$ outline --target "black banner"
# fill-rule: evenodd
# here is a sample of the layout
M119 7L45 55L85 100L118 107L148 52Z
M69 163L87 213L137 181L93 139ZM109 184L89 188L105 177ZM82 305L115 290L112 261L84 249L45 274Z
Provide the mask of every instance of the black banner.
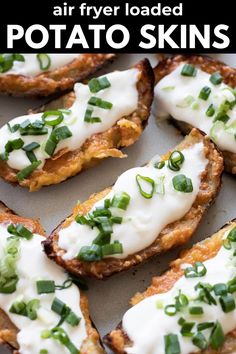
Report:
M0 14L0 34L1 52L12 53L50 52L54 53L65 52L72 53L89 52L124 52L128 53L149 52L203 52L222 52L229 53L236 52L236 27L231 10L232 2L226 0L220 6L215 2L209 2L201 0L170 1L112 0L108 1L102 0L89 0L85 2L73 0L64 1L58 0L52 0L32 2L22 0L18 2L6 2Z

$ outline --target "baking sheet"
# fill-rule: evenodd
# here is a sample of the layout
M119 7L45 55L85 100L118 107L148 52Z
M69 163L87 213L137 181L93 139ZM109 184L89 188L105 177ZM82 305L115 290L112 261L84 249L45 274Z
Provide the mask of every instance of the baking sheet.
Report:
M30 193L25 189L9 185L0 180L0 199L22 216L39 218L48 234L70 213L77 200L83 201L91 194L113 184L117 177L127 169L144 164L154 155L163 153L176 145L182 138L175 128L165 122L157 123L155 117L151 115L148 126L139 141L134 145L124 150L129 156L125 159L113 159L109 158L96 167L86 171L79 175L59 185L47 187L36 193ZM87 293L90 303L90 313L95 324L102 336L115 327L129 306L129 300L136 292L144 290L150 283L152 276L159 274L168 268L168 263L176 257L179 251L178 249L158 257L144 265L135 268L122 274L116 275L106 281L88 280L89 289ZM236 178L225 174L221 190L215 203L210 209L203 219L198 230L186 247L212 234L228 221L236 217L235 203L236 199ZM10 119L25 113L29 109L43 103L43 101L5 97L0 97L0 118L1 126ZM102 72L107 72L117 69L126 69L146 55L127 54L121 56L111 65ZM231 65L236 67L236 54L223 54L214 56ZM157 61L156 55L147 55L153 66ZM8 353L0 350L0 354Z

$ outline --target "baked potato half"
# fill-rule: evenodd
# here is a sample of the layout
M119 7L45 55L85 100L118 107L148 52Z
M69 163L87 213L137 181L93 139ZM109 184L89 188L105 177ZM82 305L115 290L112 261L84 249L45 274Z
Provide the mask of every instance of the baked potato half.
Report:
M152 204L152 209L154 214L153 218L144 215L146 210L154 198L146 199L135 195L129 213L123 215L124 222L122 231L116 231L113 237L116 241L115 234L122 238L123 236L123 243L130 239L134 238L134 241L136 251L132 248L125 252L126 256L118 257L112 257L112 256L95 261L84 261L79 258L79 248L77 253L73 251L75 256L66 257L70 250L74 250L75 245L80 242L80 236L84 240L88 239L88 243L90 243L89 234L89 229L86 229L86 234L80 235L80 229L77 229L76 222L81 222L80 217L83 216L87 217L91 214L95 207L101 208L101 201L111 196L112 188L108 188L101 192L93 195L86 201L76 206L73 211L73 214L60 224L44 242L45 251L49 258L53 260L66 269L71 272L83 276L90 276L102 279L130 268L147 260L151 257L167 251L173 247L186 243L192 235L197 227L205 212L214 200L221 185L221 176L223 169L223 160L220 153L210 139L195 128L173 151L191 151L200 144L201 150L206 158L206 163L199 174L199 189L196 189L196 197L189 205L185 212L176 218L167 221L160 230L157 228L151 231L154 237L149 240L147 244L142 244L143 240L148 237L149 232L146 228L146 218L150 224L158 220L157 215L162 212L157 208L167 209L167 214L175 214L176 210L181 208L182 198L186 198L179 194L180 200L176 203L174 209L170 210L170 205L165 204L165 198L161 201L157 198L157 204ZM71 242L66 246L66 250L59 246L60 234L68 230L68 234L62 235L61 241L66 243L67 237L71 238ZM119 178L113 188L117 188L118 181L124 179L127 173L134 173L139 168L135 168L125 172ZM170 163L171 151L161 158L165 165ZM129 229L124 229L129 219L137 228L137 230ZM145 208L137 211L138 218L133 217L132 211L136 204L140 208ZM127 194L132 188L132 182L135 177L131 174L128 185ZM167 176L166 179L166 195L172 194L173 190L168 190L169 181ZM143 178L148 183L152 182L150 178ZM192 156L189 161L196 160ZM166 175L170 169L166 167ZM147 177L147 171L142 173ZM135 238L140 232L140 238ZM146 195L145 198L150 198L150 195ZM190 169L195 170L194 165ZM140 175L143 169L140 168ZM143 234L140 230L145 230ZM138 228L141 223L141 229ZM186 167L188 163L186 159Z
M88 302L86 297L81 291L80 298L80 308L84 319L84 323L86 331L86 337L81 344L80 353L83 354L102 354L104 351L101 345L98 333L93 326L89 316ZM0 303L0 348L7 347L13 354L19 354L20 347L17 339L20 331L14 323L10 319L7 313L2 310L1 307L2 303ZM45 236L43 228L37 220L27 219L14 214L14 212L9 209L0 201L0 224L2 227L6 227L11 224L17 225L21 224L33 233ZM32 249L30 246L27 251L30 257L37 257L37 254L32 254ZM2 296L11 296L11 294L0 294L0 298ZM28 338L28 341L34 341L33 335L32 333L32 338ZM35 349L37 353L42 349L38 347ZM56 352L60 351L60 346L56 348ZM18 317L24 321L24 317L20 316L16 316ZM25 267L29 267L29 263L25 263ZM35 346L39 344L36 339ZM35 321L32 321L32 326L34 326ZM43 266L42 264L38 264L38 267ZM29 283L26 288L29 290ZM48 267L48 272L50 272L50 267ZM25 351L22 349L21 354ZM31 261L31 268L33 265ZM24 252L24 255L28 254ZM42 344L44 348L44 342ZM2 275L0 272L1 277L2 279Z
M62 141L62 147L52 155L45 154L45 145L46 141L40 141L40 146L37 150L41 156L38 160L44 159L44 164L42 168L35 169L31 174L22 179L17 177L19 171L9 166L9 161L0 158L0 176L6 181L12 183L16 183L23 187L27 187L31 191L35 191L44 186L59 183L77 174L83 170L93 166L103 159L109 157L122 158L126 156L119 149L131 145L137 141L141 135L148 121L151 106L153 98L153 92L154 78L153 71L148 60L144 59L138 63L135 67L123 72L115 72L108 75L115 76L122 75L122 80L112 78L115 82L114 93L112 87L108 90L116 102L112 108L112 103L106 101L102 101L100 97L89 97L87 93L84 95L84 90L88 90L87 85L77 84L81 94L85 96L82 107L80 109L80 98L76 97L74 93L70 93L42 107L29 117L36 117L36 122L43 119L40 112L52 112L52 114L64 115L64 122L62 122L58 129L63 125L63 129L70 133L71 139L66 139ZM100 110L98 114L106 114L106 117L101 121L93 122L87 122L87 112L91 112L93 109L86 109L85 116L83 112L87 103L86 99L87 95L89 100L89 98L99 100L109 106L105 109L95 107L94 109ZM24 133L19 133L20 129L15 133L11 134L2 146L4 151L4 144L11 140L16 133L21 140ZM125 90L125 95L130 92L132 102L135 101L135 105L130 106L129 97L123 96ZM3 134L10 134L5 125L0 131L0 136ZM97 95L107 95L106 88L97 93ZM134 77L134 72L136 83L127 81L130 76ZM21 158L17 158L17 164L25 158L25 153ZM120 107L117 101L125 102L124 107ZM27 123L27 116L23 116L23 124ZM72 141L72 149L67 145L67 141ZM37 137L32 136L29 142L34 142ZM125 89L122 85L122 82L129 83ZM122 115L122 112L129 112L129 115ZM72 122L67 125L67 119ZM46 137L50 140L50 133ZM19 154L19 150L12 152ZM74 129L73 134L69 130ZM113 116L109 117L110 111ZM99 104L95 101L94 105ZM10 126L14 124L9 122ZM45 129L51 129L50 126ZM42 134L39 138L44 137ZM75 144L79 146L75 148Z
M218 102L214 103L215 98L211 99L213 92L211 92L208 100L207 97L209 90L204 98L204 91L202 96L191 103L192 110L189 113L188 123L182 114L178 111L178 119L171 114L171 120L178 129L184 134L188 134L193 127L199 128L208 134L205 128L208 130L207 124L202 125L204 121L208 122L212 121L218 124L215 126L216 134L218 128L225 123L226 130L231 134L236 134L234 117L235 119L235 114L234 103L236 98L234 89L236 85L236 69L229 66L220 61L219 61L207 56L195 55L176 55L164 59L154 68L155 76L155 80L156 86L163 79L175 71L179 67L184 64L189 64L212 76L219 74L218 76L220 81L231 89L232 96L230 100L229 108L225 109L229 98L225 96L225 102L220 97L220 102ZM229 142L230 136L224 138L228 144L224 144L223 148L219 147L223 154L226 169L229 173L236 174L236 156L235 149L231 151L227 150ZM209 100L209 109L206 108L206 112L202 111L201 122L196 120L195 116L199 109L198 105L200 101L204 106ZM174 87L175 83L173 79L170 87L161 88L162 92L166 91L167 95ZM215 87L220 87L220 83L217 84L217 80L215 80L215 84L208 82L209 86L208 89ZM213 128L208 133L218 146L219 145L217 139L214 139ZM161 105L163 99L158 100L158 93L156 93L157 97L157 105L156 110L158 114L158 105ZM186 106L182 105L182 112L183 114L188 103L186 102ZM192 93L190 88L188 92L188 99ZM178 85L178 96L180 93L181 89ZM187 83L188 78L184 77L185 83ZM173 101L169 96L168 101ZM226 87L222 87L222 91L226 89ZM199 87L199 96L200 92L201 87ZM217 108L217 103L219 103L219 107ZM217 114L219 108L220 114ZM206 84L206 79L203 84Z
M224 247L225 241L236 232L236 221L234 220L226 225L212 236L194 245L191 249L182 251L179 258L171 262L169 270L162 275L153 278L150 286L142 293L137 293L131 300L131 305L134 307L149 298L159 294L163 294L162 299L165 299L165 294L169 293L184 276L186 277L186 270L189 266L197 263L206 265L206 270L209 269L206 262L211 260L216 262L215 275L213 278L218 284L221 283L221 270L224 265L221 261L225 258L219 259L215 258ZM236 332L234 328L231 332L226 332L223 336L218 332L219 343L216 343L210 339L211 344L207 341L202 349L196 345L193 353L210 354L233 354L236 350ZM134 344L125 331L121 323L118 327L105 336L104 341L116 354L124 354L128 352L127 348L131 348ZM198 325L204 321L200 314L191 316L193 321L197 321ZM214 327L212 326L207 327L212 330L208 333L203 329L201 333L207 338L212 336ZM235 317L229 316L227 320L232 328L236 326ZM173 325L170 332L175 333L180 330L180 324L177 328ZM209 324L212 319L212 315L208 313L208 318L205 314L205 319ZM207 279L200 276L196 279L203 284ZM175 351L179 353L186 353L191 354L185 346L183 351ZM150 353L149 354L155 353L154 348L147 352L143 349L142 354ZM158 353L162 353L161 341L155 348L159 349ZM220 305L218 303L213 305L213 312L217 312L216 307ZM212 302L216 296L211 289ZM223 310L220 317L228 316ZM190 335L185 341L191 341L193 337ZM160 331L164 322L159 322ZM186 311L179 314L186 316ZM145 319L141 326L145 326ZM211 268L208 272L214 273ZM225 256L228 251L223 251ZM137 353L140 348L136 347ZM187 286L192 287L191 283ZM227 278L224 279L226 283Z
M0 92L4 94L29 97L46 97L53 94L57 94L72 89L74 84L78 81L82 81L110 62L114 61L115 55L113 54L79 54L70 59L70 55L66 63L65 58L60 66L60 60L57 67L50 66L46 69L38 69L39 73L35 75L28 75L24 71L24 66L22 72L19 67L18 70L4 72L4 75L0 73ZM30 56L37 56L33 54L27 54L26 62L30 61L28 65L31 70L30 60L36 61L36 59ZM51 63L53 65L53 59L49 59ZM58 58L62 54L57 54ZM38 54L43 56L45 54Z

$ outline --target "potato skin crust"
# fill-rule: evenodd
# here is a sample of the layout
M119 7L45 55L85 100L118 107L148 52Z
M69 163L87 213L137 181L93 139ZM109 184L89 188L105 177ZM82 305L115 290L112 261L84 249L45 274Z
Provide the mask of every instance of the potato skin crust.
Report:
M8 182L16 184L17 182L21 186L29 188L30 191L37 191L43 186L59 183L77 174L81 171L93 166L106 157L113 157L122 158L126 156L119 149L131 145L139 139L147 123L150 114L150 110L153 98L154 78L153 71L148 60L144 59L135 66L140 72L140 77L137 86L139 94L138 108L130 116L122 117L113 127L102 133L95 134L85 141L85 142L79 149L72 151L66 151L58 152L57 156L47 160L42 170L35 170L29 177L19 183L16 176L17 171L9 167L6 162L0 160L0 176ZM76 97L71 93L51 103L43 106L43 110L59 108L69 108ZM37 112L42 110L40 108Z
M46 97L53 94L57 94L72 89L74 84L78 81L81 81L94 73L105 65L114 60L116 56L113 54L82 54L67 64L52 71L43 72L36 76L30 77L22 75L11 75L11 74L0 76L0 93L4 93L9 95L29 97Z
M81 292L80 302L80 306L85 320L86 328L88 336L83 342L79 352L82 354L105 354L104 350L100 344L100 339L99 335L97 331L93 326L91 320L89 316L89 310L87 297ZM16 337L18 332L18 330L14 324L10 320L6 313L0 309L0 347L6 347L11 350L12 354L19 354L19 348ZM27 219L14 214L14 212L9 209L0 201L0 224L9 223L9 222L16 223L22 223L34 233L37 233L45 236L45 233L43 229L38 220Z
M183 62L192 64L198 66L202 70L210 74L219 71L223 78L224 83L235 89L236 84L236 69L229 66L220 61L214 59L210 57L197 55L175 55L177 56L170 57L163 60L154 68L155 78L155 85L163 78L177 68ZM222 151L224 159L225 167L226 171L232 174L236 175L236 154L228 151ZM187 123L179 121L173 118L170 119L176 127L184 134L188 134L191 130L194 127Z
M153 278L151 284L144 293L137 293L131 300L131 306L135 305L144 299L155 294L164 293L170 290L178 279L183 275L183 269L181 269L181 265L185 263L193 264L197 261L203 262L216 256L222 244L222 238L225 232L235 226L236 226L236 220L230 222L211 237L204 240L194 245L191 249L182 251L179 258L170 263L170 269L162 275ZM105 336L104 341L116 354L126 354L125 347L132 345L132 343L125 332L122 329L121 323L117 328ZM198 354L234 354L236 351L236 329L228 334L226 338L227 338L223 346L218 350L214 350L211 348L198 352Z
M49 258L53 259L60 265L71 272L77 275L95 277L101 279L105 278L114 274L128 269L147 260L151 257L167 251L172 248L183 244L187 242L197 227L204 213L215 198L220 187L221 183L221 175L223 168L223 160L221 156L210 139L194 128L190 135L185 138L182 143L178 145L177 149L182 150L187 147L191 146L201 141L204 143L206 156L209 160L209 162L201 177L201 183L199 192L196 199L188 213L181 219L166 226L158 236L152 245L141 251L124 259L114 258L110 257L97 262L84 262L77 259L73 259L69 261L64 261L62 257L65 251L59 248L58 243L59 231L63 228L67 227L74 219L77 214L84 214L88 213L95 203L109 193L110 187L101 192L93 195L86 201L75 208L72 215L65 220L47 239L44 243L45 251ZM170 152L162 158L168 159Z

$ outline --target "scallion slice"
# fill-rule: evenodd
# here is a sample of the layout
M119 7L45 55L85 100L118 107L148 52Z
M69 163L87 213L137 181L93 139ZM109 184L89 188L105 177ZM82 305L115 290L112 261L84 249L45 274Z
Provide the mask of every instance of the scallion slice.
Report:
M215 109L213 105L214 104L210 104L206 111L206 115L209 117L212 117L215 113Z
M191 64L184 64L183 68L182 69L181 74L182 76L195 77L197 73L197 70L195 66Z
M42 163L39 159L38 161L32 162L31 165L28 166L23 169L19 172L17 174L17 179L20 181L22 181L32 174L40 165Z
M207 270L205 266L202 262L196 262L192 267L188 267L184 270L184 274L186 278L190 278L201 277L205 276L207 272Z
M173 177L172 181L174 189L180 192L186 193L190 193L193 191L193 187L191 179L186 177L185 175L181 174L179 175L175 175L177 176Z
M69 337L63 328L59 327L56 327L51 330L51 338L52 338L60 342L60 344L65 346L69 351L72 354L78 354L81 352L76 347L71 341Z
M219 85L223 80L223 79L220 73L218 72L213 73L210 77L210 82L215 85Z
M234 310L235 310L236 307L234 298L232 294L224 294L226 295L222 295L219 299L222 309L225 313L228 313Z
M213 349L217 349L221 347L225 340L225 337L221 324L217 321L212 331L210 338L210 344Z
M40 302L38 299L34 299L26 303L22 301L14 302L11 306L9 310L11 313L27 317L31 320L36 320L37 318L37 310L38 310L40 306Z
M165 350L165 354L180 354L181 352L180 346L178 338L179 337L175 334L169 334L164 336Z
M111 102L105 101L98 97L93 96L89 99L88 104L89 104L93 106L96 106L100 108L110 110L112 108L113 104Z
M182 336L187 337L191 337L195 334L192 332L191 332L195 324L194 322L184 322L180 331L182 335Z
M106 244L101 247L102 255L103 257L112 255L117 254L122 254L123 252L123 247L121 243L117 241L116 241L112 244Z
M214 322L202 322L203 323L200 323L197 325L197 329L198 331L202 331L213 327L214 326Z
M195 333L192 339L192 343L200 349L203 350L207 348L208 344L208 343L205 337L201 332L197 332L196 335Z
M234 278L230 280L227 284L228 288L228 292L232 293L236 292L236 277L234 277Z
M99 123L101 122L101 118L97 117L92 117L93 109L92 107L88 106L85 112L84 119L85 122L90 123Z
M230 118L225 112L221 111L216 115L215 119L214 117L214 122L219 121L220 121L226 124L229 120Z
M58 325L63 323L65 321L71 325L72 326L77 326L79 323L81 319L81 318L76 315L66 304L59 299L57 298L55 298L51 306L51 310L61 316L61 319Z
M204 86L201 90L199 94L199 98L206 101L208 99L211 92L211 88L207 86Z
M21 225L20 223L15 225L13 224L8 225L7 230L9 233L16 236L25 238L27 240L31 240L33 236L33 233L22 224Z
M36 282L37 292L39 294L45 294L54 293L55 291L55 282L52 280L40 280Z
M215 284L213 287L213 290L216 296L224 295L227 294L228 290L227 285L223 283L217 283L219 284Z
M8 71L13 67L14 63L14 61L17 61L24 62L25 60L24 56L21 54L0 54L0 73L4 73Z
M45 148L46 153L50 156L52 156L54 153L57 146L60 141L70 138L73 135L67 126L60 126L62 127L55 128L52 132L48 140L47 141Z
M176 306L174 304L170 304L170 305L165 306L164 310L165 314L169 316L173 316L176 315L177 311Z
M202 307L200 306L191 306L193 307L189 307L189 314L194 315L202 315L204 312Z
M228 233L227 239L231 241L232 242L236 242L236 227L234 227L231 231L230 229L229 235Z
M153 179L149 177L140 175L141 174L137 174L136 177L136 182L138 186L140 194L145 198L148 199L152 198L155 190L155 183Z
M170 156L168 162L168 166L171 170L175 171L179 171L184 161L184 154L183 156L182 152L175 150L177 151L173 151Z
M128 206L130 202L130 198L129 194L125 192L120 192L122 193L116 193L113 197L111 201L111 205L109 206L116 208L124 210L127 210Z
M10 123L7 123L8 128L11 133L15 133L20 127L20 124L16 124L12 126L11 127Z
M29 144L24 146L23 149L25 151L32 151L40 147L40 144L36 142L33 142Z
M102 259L102 253L101 246L94 244L90 246L83 246L80 250L79 255L78 253L78 258L83 261L88 262L93 262L98 261Z
M48 70L51 64L51 59L49 55L44 53L39 53L41 54L37 54L37 59L39 63L40 68L43 72L44 71Z
M47 111L43 113L42 118L43 122L47 125L55 127L56 126L60 124L64 119L63 113L60 111L53 110L51 111Z
M91 79L88 83L89 88L91 93L96 93L111 86L111 85L108 79L104 76L105 77L95 78Z
M12 151L21 149L23 146L24 145L24 141L20 138L17 139L11 140L10 140L6 143L5 147L5 151L8 153L12 152Z
M162 169L165 165L165 161L160 161L155 163L154 162L154 167L158 169Z

